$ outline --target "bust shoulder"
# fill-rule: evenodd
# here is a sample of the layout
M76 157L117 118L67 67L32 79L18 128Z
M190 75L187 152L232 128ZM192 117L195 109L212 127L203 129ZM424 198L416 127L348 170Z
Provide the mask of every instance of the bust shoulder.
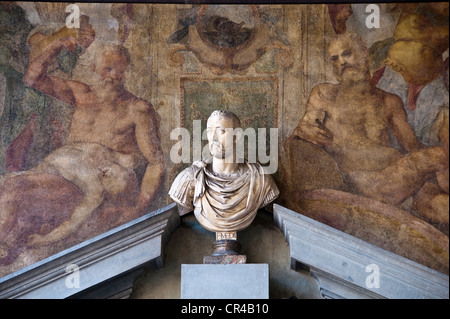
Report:
M199 171L202 167L201 163L195 162L192 165L186 168L179 173L174 180L169 191L169 195L177 204L181 206L186 210L193 210L193 201L194 197L196 180L196 176Z
M266 174L263 167L257 163L247 163L247 165L252 173L253 171L254 176L258 178L258 183L261 183L261 191L263 195L261 198L261 203L259 209L267 205L276 199L279 195L279 190L275 182L270 174Z

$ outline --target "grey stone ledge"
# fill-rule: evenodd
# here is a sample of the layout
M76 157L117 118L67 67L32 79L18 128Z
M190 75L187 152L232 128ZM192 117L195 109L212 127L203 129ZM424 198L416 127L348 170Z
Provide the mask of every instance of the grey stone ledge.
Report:
M70 248L11 274L0 279L0 298L25 298L60 299L70 297L88 290L113 278L117 278L127 273L136 274L136 269L142 267L150 262L154 262L161 268L163 264L164 247L171 233L180 224L180 218L175 203L142 216L141 217ZM74 265L77 273L65 270L68 265ZM71 281L74 275L79 276L77 281Z
M295 269L299 265L306 265L310 270L312 275L318 279L321 292L325 298L347 298L351 299L364 298L419 299L449 299L449 276L441 273L398 255L385 250L279 205L274 204L274 223L282 231L290 249L291 267Z

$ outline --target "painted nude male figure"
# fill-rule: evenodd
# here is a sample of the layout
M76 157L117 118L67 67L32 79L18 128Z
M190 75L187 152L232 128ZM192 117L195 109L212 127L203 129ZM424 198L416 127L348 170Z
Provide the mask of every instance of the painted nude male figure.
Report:
M47 245L68 236L78 229L94 210L102 204L106 193L115 194L126 191L130 181L136 177L135 172L141 168L145 171L140 186L140 192L136 205L127 209L126 214L137 217L155 197L162 180L165 168L159 137L157 115L151 105L128 92L124 86L124 77L130 58L125 48L121 46L108 46L96 54L92 75L92 85L70 80L65 80L47 75L47 68L63 48L73 51L78 44L88 46L94 39L94 29L89 25L82 30L79 39L70 36L56 40L30 62L24 78L27 85L74 106L74 111L67 143L49 155L35 168L22 174L37 174L41 172L58 174L78 187L83 192L83 199L73 211L70 218L45 235L34 234L30 238L28 245ZM0 214L0 236L15 224L15 217L3 210ZM3 176L3 180L12 176Z
M403 104L399 97L372 86L370 82L368 51L362 41L352 34L343 34L329 44L328 52L338 84L325 83L317 86L311 92L305 114L293 133L302 139L322 147L333 157L346 179L356 188L357 192L390 204L397 205L420 189L427 179L434 176L437 172L448 169L448 151L442 147L427 148L419 142L407 121ZM390 131L405 150L401 152L390 145ZM445 221L445 215L440 217Z

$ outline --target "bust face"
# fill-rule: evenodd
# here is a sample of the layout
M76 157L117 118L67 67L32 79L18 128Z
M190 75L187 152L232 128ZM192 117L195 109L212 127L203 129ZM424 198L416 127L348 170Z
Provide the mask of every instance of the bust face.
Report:
M210 151L212 156L219 159L223 159L233 155L233 151L235 147L235 137L233 133L233 120L229 118L220 116L213 116L208 119L207 124L207 135L209 146Z

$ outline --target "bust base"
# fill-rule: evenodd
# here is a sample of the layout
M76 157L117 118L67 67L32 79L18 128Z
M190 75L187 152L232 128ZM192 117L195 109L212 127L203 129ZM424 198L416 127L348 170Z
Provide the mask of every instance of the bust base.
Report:
M212 256L204 256L203 259L203 264L245 264L246 262L247 256L245 255L228 255L216 256L210 255Z
M246 255L239 254L241 246L237 240L226 240L216 240L213 246L214 250L213 254L209 256L204 256L203 260L203 264L246 264Z

